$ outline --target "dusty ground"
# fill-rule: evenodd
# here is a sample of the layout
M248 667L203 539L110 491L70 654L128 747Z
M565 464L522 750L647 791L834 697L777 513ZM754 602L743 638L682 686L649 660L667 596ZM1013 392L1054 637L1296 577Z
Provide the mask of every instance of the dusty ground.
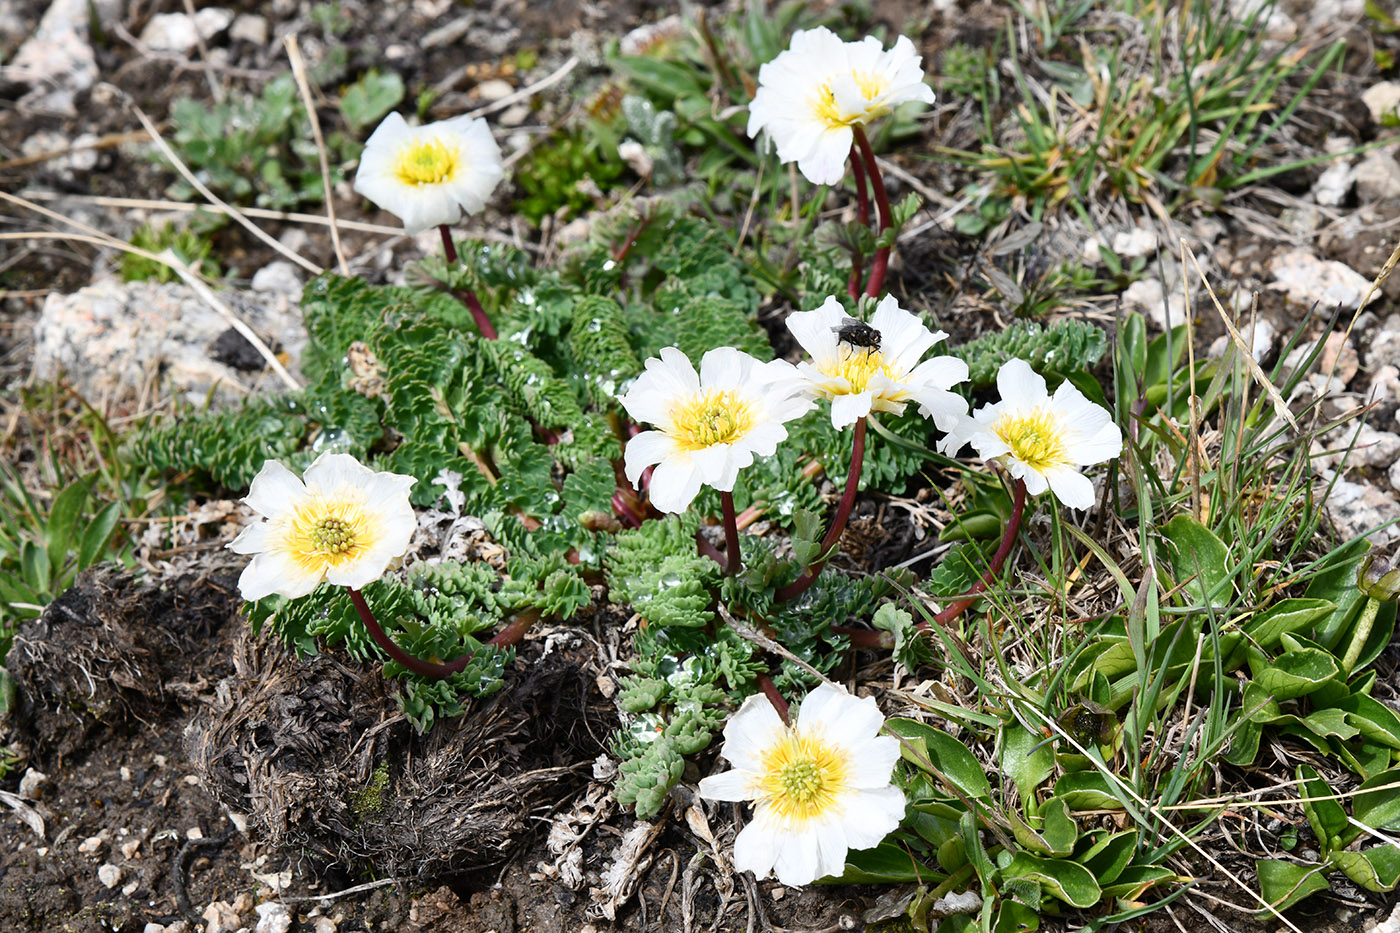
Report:
M9 663L26 697L10 734L29 756L23 765L47 776L30 807L43 832L6 807L0 818L0 931L275 929L359 931L818 930L858 929L882 892L871 888L789 890L734 875L723 862L728 832L682 795L650 828L617 813L592 769L614 721L600 684L614 646L599 619L572 632L543 633L521 652L530 662L554 651L554 665L518 663L509 690L553 731L491 718L507 705L482 703L454 733L459 755L410 735L377 676L338 652L300 663L248 636L215 541L164 561L203 570L143 588L119 576L94 575L24 630ZM641 2L502 2L467 7L439 0L379 4L348 1L336 7L349 25L340 38L355 65L391 61L410 89L437 89L428 116L449 116L482 102L481 88L493 78L520 85L664 12ZM1202 248L1209 269L1242 290L1262 289L1261 315L1274 329L1264 360L1302 319L1307 305L1267 289L1273 257L1303 245L1370 278L1394 247L1400 192L1373 203L1348 190L1339 204L1319 205L1312 195L1324 168L1313 165L1238 194L1218 213L1190 205L1159 239L1185 232ZM23 103L30 87L0 78L0 190L56 197L43 203L121 237L152 213L103 203L100 197L159 197L173 176L136 148L140 127L117 93L97 83L73 97L73 110ZM152 53L137 40L153 15L181 11L177 2L96 3L103 31L91 41L96 74L160 121L178 96L208 96L211 86L255 88L285 67L278 35L295 30L315 36L308 7L291 2L229 4L267 18L271 42L216 40L210 53ZM437 860L366 866L352 849L318 847L318 825L373 834L417 832L415 809L393 792L414 766L509 777L490 808L472 799L443 799L441 811L477 829L472 846L433 852ZM891 283L907 304L935 308L955 343L1000 326L1005 312L973 266L1014 224L981 243L938 228L901 244ZM47 295L72 293L111 267L111 254L81 242L37 241L0 248L0 345L8 391L28 374L30 326ZM1318 150L1332 133L1366 144L1382 132L1359 96L1378 77L1371 52L1400 45L1395 35L1369 30L1358 14L1334 24L1351 50L1300 113L1296 147ZM1356 403L1383 386L1371 423L1389 435L1400 392L1400 341L1397 278L1357 324L1337 405ZM952 43L989 43L1007 14L1001 3L928 4L877 4L878 15L898 30L911 23L933 72ZM900 563L916 550L905 509L869 500L855 514L851 548L870 569ZM1392 899L1345 892L1311 899L1291 917L1304 930L1358 930L1389 913ZM239 799L251 766L280 774L300 807L276 839L249 827L249 814L277 801ZM1360 527L1398 515L1388 462L1374 461L1353 472ZM1220 907L1214 924L1185 900L1128 930L1273 930ZM215 234L215 252L240 287L276 255L232 224ZM422 244L351 230L344 243L356 269L375 276ZM9 58L49 7L45 0L16 0L0 8L0 58ZM365 805L375 777L360 766L374 742L390 743L410 765L391 776L383 809ZM974 144L957 101L942 101L921 146ZM267 228L319 265L335 261L323 228L268 222ZM914 145L896 160L936 194L959 188L953 168L923 159ZM496 216L492 233L550 250L549 236ZM83 168L54 155L86 132L103 139ZM1069 223L1038 247L1054 257L1080 247L1084 232ZM342 187L335 200L339 216L389 224ZM0 211L4 231L60 228L7 207ZM1073 312L1110 324L1118 296L1077 303ZM332 752L342 787L316 782L310 762ZM568 107L561 93L544 101L539 134ZM458 38L423 50L419 40L437 28L461 26ZM527 77L511 70L518 51L539 51L540 63ZM1304 230L1284 214L1306 207L1318 221ZM1156 222L1145 213L1107 218L1123 227ZM1202 315L1202 351L1223 329ZM469 798L459 772L443 792ZM571 701L564 721L544 701ZM1306 30L1310 5L1288 8ZM0 784L18 791L21 768ZM319 47L303 39L313 64Z

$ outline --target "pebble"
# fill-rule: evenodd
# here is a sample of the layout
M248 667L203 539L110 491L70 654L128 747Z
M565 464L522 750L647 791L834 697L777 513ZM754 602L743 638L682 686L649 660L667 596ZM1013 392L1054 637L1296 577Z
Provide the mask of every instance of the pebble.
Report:
M98 869L97 875L99 882L109 889L115 887L120 881L122 877L121 869L109 863L101 865Z
M522 125L529 119L531 112L529 104L525 103L518 103L509 107L500 114L496 122L503 127L516 127Z
M227 901L214 901L207 906L201 915L205 922L205 933L230 933L239 929L241 925L240 918Z
M256 911L259 918L256 925L255 933L288 933L291 927L292 919L284 905L274 902L265 902L256 906Z
M1292 301L1307 305L1320 304L1325 312L1340 306L1344 310L1355 310L1370 286L1369 280L1339 261L1320 259L1305 250L1298 249L1275 257L1269 264L1275 282L1270 286L1285 291Z
M1352 422L1328 432L1322 440L1314 443L1313 465L1319 469L1339 466L1345 456L1347 466L1365 466L1375 468L1390 468L1400 456L1400 435L1378 430L1367 423L1358 427ZM1352 448L1347 456L1348 447Z
M1400 513L1400 503L1392 496L1375 485L1339 479L1333 484L1326 505L1339 531L1345 538L1356 537L1390 520ZM1384 545L1395 539L1398 533L1393 525L1371 533L1371 542L1376 545ZM1330 479L1330 471L1323 470L1323 478Z
M49 780L48 775L30 767L25 772L21 778L18 789L19 797L29 800L37 800L42 796L44 788Z
M253 275L250 285L251 290L258 293L285 295L293 302L300 302L303 291L303 279L296 265L287 260L278 260L269 263L261 268Z
M315 918L312 928L312 933L337 933L337 925L335 921L328 917L323 916Z
M1114 253L1123 259L1131 259L1149 255L1156 253L1159 247L1159 240L1156 234L1151 231L1140 228L1135 228L1130 231L1121 231L1115 234L1112 245Z
M1397 904L1388 918L1377 925L1374 929L1373 933L1400 933L1400 904Z
M121 844L120 851L125 859L130 860L136 857L141 845L141 839L137 838Z
M1378 125L1383 126L1388 118L1392 120L1400 119L1400 83L1389 81L1383 81L1373 85L1361 94L1361 99L1370 112L1373 121Z
M1143 278L1132 283L1123 294L1124 299L1127 304L1144 312L1160 331L1186 322L1185 298L1177 290L1168 296L1160 279L1154 278Z
M1252 328L1247 324L1238 327L1242 339L1251 347L1251 353L1256 361L1262 361L1272 348L1276 334L1276 329L1273 323L1267 320L1258 320ZM1227 334L1213 341L1208 353L1209 358L1218 359L1223 357L1231 339Z
M1343 331L1335 331L1326 338L1317 362L1318 371L1325 374L1329 373L1340 379L1344 384L1349 384L1359 371L1359 356Z
M267 19L261 15L243 13L236 16L232 22L229 31L229 37L231 41L244 41L257 46L266 46L269 38L269 27Z
M80 854L94 854L100 850L107 842L105 830L103 833L93 836L87 838L79 845L78 850Z
M185 53L195 49L201 37L207 42L229 27L235 16L230 10L216 7L207 7L197 11L193 17L186 13L161 13L153 15L142 32L139 41L150 50L160 52Z
M511 83L503 79L495 78L484 81L475 86L474 92L476 97L487 103L494 103L514 93L515 88Z
M128 897L132 896L138 890L140 886L139 880L133 880L122 888L122 894Z
M45 12L33 33L6 63L5 74L8 79L34 88L19 102L22 108L52 111L63 115L76 116L75 98L78 93L93 87L98 71L94 52L89 41L89 24L92 13L87 0L55 0Z
M1396 198L1400 198L1400 162L1396 161L1394 147L1388 147L1369 152L1354 169L1353 174L1358 199L1364 203Z
M1344 202L1353 185L1353 171L1349 161L1340 160L1333 163L1319 176L1312 189L1313 197L1317 204L1324 206L1339 206Z
M1400 315L1390 314L1373 334L1367 344L1367 358L1368 368L1378 372L1380 367L1389 364L1400 367Z

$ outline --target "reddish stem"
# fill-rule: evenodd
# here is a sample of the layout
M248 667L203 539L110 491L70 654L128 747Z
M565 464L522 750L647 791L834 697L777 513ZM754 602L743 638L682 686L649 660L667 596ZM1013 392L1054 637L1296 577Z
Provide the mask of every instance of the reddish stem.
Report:
M828 630L834 634L846 636L853 647L876 650L893 648L894 640L891 632L832 625Z
M853 142L849 158L857 196L857 216L862 228L869 225L870 204L863 163L856 145ZM864 257L857 248L853 253L853 267L848 282L848 292L852 298L859 298L862 277Z
M722 552L701 533L697 531L695 537L697 546L697 550L700 555L708 557L715 561L722 568L727 567L727 562Z
M616 263L620 264L624 262L638 239L650 222L649 218L643 220L629 232L628 236L614 254L613 258Z
M445 663L427 661L409 654L400 647L382 628L359 590L347 587L351 600L373 640L396 662L408 670L421 676L433 679L443 679L466 668L474 656L474 652ZM521 612L503 629L485 644L497 647L504 647L517 644L540 617L539 610L531 608Z
M789 705L779 692L769 675L765 673L761 673L756 676L757 685L773 706L785 725L790 725L790 718Z
M614 513L625 523L630 527L636 528L641 526L643 519L633 507L632 503L624 491L619 489L613 493L611 502Z
M721 491L721 502L726 541L726 573L730 575L737 574L741 564L740 543L735 507L731 491Z
M821 554L829 554L841 537L853 506L862 472L867 428L867 418L863 417L856 422L852 450L852 457L845 489L832 524L822 542L820 550ZM809 588L822 571L826 561L824 557L819 559L794 581L776 592L776 598L781 601L791 600Z
M474 291L466 288L461 298L469 309L482 337L489 340L496 340L498 335Z
M458 255L448 225L443 224L438 227L441 236L448 265L455 265L458 261Z
M869 177L879 215L879 232L882 234L893 227L892 213L884 183L868 139L860 125L853 125L853 130L855 143L859 150ZM891 250L891 246L882 246L877 249L871 268L870 276L864 293L871 298L879 295L882 288Z
M1027 491L1024 481L1017 479L1013 494L1012 513L1005 530L1003 538L993 556L986 574L970 588L966 596L956 601L933 617L932 621L941 625L954 620L975 603L979 595L986 590L999 573L1013 546L1022 520ZM916 627L925 631L929 626L929 620L921 620Z

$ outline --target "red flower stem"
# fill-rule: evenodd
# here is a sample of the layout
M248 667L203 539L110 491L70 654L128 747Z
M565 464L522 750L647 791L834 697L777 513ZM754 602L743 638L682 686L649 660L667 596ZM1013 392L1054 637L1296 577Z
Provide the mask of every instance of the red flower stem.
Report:
M853 142L849 158L857 196L857 214L859 223L864 227L869 225L870 206L864 168L860 154ZM853 267L848 282L848 292L853 299L859 297L861 286L864 258L858 249L853 254Z
M891 632L832 625L828 630L834 634L846 636L849 640L852 647L876 650L893 648L894 640Z
M727 567L727 562L722 552L701 533L697 531L695 536L698 553L702 555L710 558L723 568Z
M498 335L474 291L470 289L465 289L462 299L469 309L482 337L489 340L496 340Z
M455 265L458 261L458 255L448 225L443 224L438 227L443 242L446 260L449 265Z
M740 543L734 502L732 492L722 490L721 499L723 518L726 540L726 573L730 575L737 574L741 564Z
M867 419L863 416L855 425L852 452L852 457L845 489L832 524L822 542L820 550L821 554L828 554L838 542L845 527L854 503L862 471L866 439ZM776 592L776 599L787 602L808 589L820 574L825 564L825 558L820 558L794 581Z
M790 718L789 705L779 692L769 675L765 673L761 673L756 676L757 685L773 706L785 725L790 725Z
M966 596L956 601L934 616L932 621L941 625L954 620L976 602L978 595L985 591L1001 570L1013 546L1022 520L1027 492L1024 481L1018 479L1014 488L1012 512L1002 539L985 575L971 587ZM921 620L916 627L925 631L929 626L929 620Z
M855 143L865 163L865 169L869 176L879 216L879 232L882 234L893 227L892 213L884 183L868 139L860 125L853 125L853 130ZM875 254L865 292L866 296L873 297L879 295L882 288L891 250L891 246L881 246Z
M474 656L474 652L445 663L426 661L409 654L400 647L382 628L359 590L347 587L351 600L373 640L396 662L408 670L426 678L443 679L466 668ZM539 609L530 608L521 612L503 629L485 644L498 647L504 647L517 644L540 617Z
M646 218L634 227L621 245L615 252L613 258L616 263L620 264L624 262L638 239L650 222L650 218Z

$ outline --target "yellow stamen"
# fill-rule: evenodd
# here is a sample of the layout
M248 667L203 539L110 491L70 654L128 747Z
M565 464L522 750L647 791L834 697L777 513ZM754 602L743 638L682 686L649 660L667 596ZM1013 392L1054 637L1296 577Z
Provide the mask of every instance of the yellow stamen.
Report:
M449 145L436 138L422 138L415 141L398 152L393 169L399 181L406 185L418 186L441 183L452 180L459 172L460 154L457 148Z
M843 119L830 84L821 84L811 105L816 115L831 128L850 125L858 123L862 125L890 113L890 108L883 106L871 109L868 104L883 95L887 88L887 82L884 76L858 72L851 74L858 87L867 105L859 114Z
M1027 412L1008 412L997 418L992 426L992 432L1003 440L1012 450L1014 456L1036 471L1040 471L1067 463L1063 428L1053 412L1042 407L1037 407Z
M282 545L296 563L309 571L319 571L361 558L377 537L375 522L363 507L364 503L355 497L345 496L337 498L315 495L297 509L290 519Z
M709 389L680 404L672 411L673 435L679 446L688 451L698 451L717 444L732 443L743 438L755 425L757 418L750 403L731 390Z
M764 754L761 760L760 791L778 817L799 822L819 817L835 804L849 779L847 761L843 752L812 736L800 736L791 732Z
M843 378L850 384L850 394L858 394L865 391L870 379L878 373L896 382L900 380L888 366L881 351L873 348L853 347L842 343L838 347L839 358L835 366L825 374L833 378Z

